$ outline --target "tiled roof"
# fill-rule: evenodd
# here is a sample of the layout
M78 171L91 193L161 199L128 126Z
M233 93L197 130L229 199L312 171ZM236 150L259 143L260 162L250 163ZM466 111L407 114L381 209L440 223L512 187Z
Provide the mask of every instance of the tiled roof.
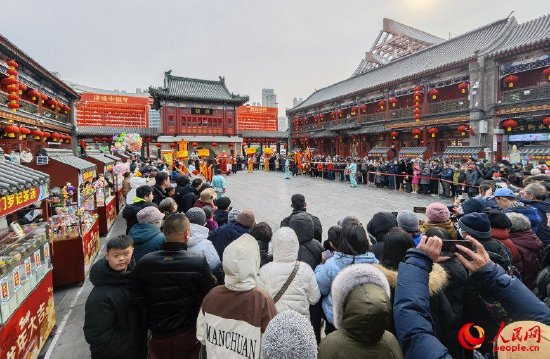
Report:
M443 154L444 155L475 155L482 151L482 147L468 146L448 146L445 150Z
M383 132L387 130L384 125L378 124L376 125L372 125L363 127L359 130L357 131L353 131L354 134L374 134Z
M550 147L546 146L524 146L520 151L522 154L527 155L550 155Z
M75 156L74 156L70 150L50 149L43 149L50 158L50 160L54 160L68 165L77 169L80 171L84 171L96 169L96 165L90 162Z
M289 134L288 132L284 131L252 131L242 130L244 131L239 131L239 135L243 137L248 137L255 138L259 137L274 138L288 138Z
M176 76L171 75L171 71L165 72L164 88L150 88L149 92L153 98L192 100L216 102L227 102L241 105L245 103L249 100L249 96L241 96L230 93L225 84L225 79L221 76L219 81L215 81L189 78Z
M120 157L113 155L109 153L103 153L104 156L110 159L112 159L116 161L121 161L122 159Z
M102 153L98 151L86 151L86 156L101 162L105 164L105 165L110 164L114 164L114 159L109 158Z
M0 196L5 196L6 194L19 192L24 189L30 189L36 187L49 181L49 175L39 171L31 169L23 165L19 164L3 159L3 153L0 162Z
M312 138L320 138L329 137L333 137L337 135L338 134L332 131L326 130L324 131L316 132L310 135L309 137Z
M405 154L412 155L422 155L427 149L427 147L405 147L400 150L399 155L407 155Z
M340 97L361 92L397 81L403 81L433 70L448 67L474 58L476 51L481 51L491 46L505 28L509 21L513 21L514 18L497 21L485 26L422 50L379 67L361 75L356 76L334 84L315 92L299 105L291 109L289 113L331 100L335 100Z
M490 52L490 56L496 56L500 54L522 48L529 47L533 45L541 44L550 42L550 14L519 24L515 23L508 35L502 39L499 43L492 47L488 52Z
M390 149L390 147L373 147L368 153L369 157L370 155L379 154L386 154Z
M154 136L158 135L158 128L128 127L112 127L90 126L78 126L76 130L78 136L91 136L95 135L99 136L103 135L106 136L110 136L117 135L123 132L128 133L137 133L143 136L143 135Z

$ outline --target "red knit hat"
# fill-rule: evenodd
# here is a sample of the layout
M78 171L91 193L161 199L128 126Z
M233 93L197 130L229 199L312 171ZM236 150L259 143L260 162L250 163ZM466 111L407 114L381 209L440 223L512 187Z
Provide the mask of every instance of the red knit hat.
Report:
M450 219L450 213L448 208L444 204L437 202L431 204L426 207L426 215L430 223L443 223Z

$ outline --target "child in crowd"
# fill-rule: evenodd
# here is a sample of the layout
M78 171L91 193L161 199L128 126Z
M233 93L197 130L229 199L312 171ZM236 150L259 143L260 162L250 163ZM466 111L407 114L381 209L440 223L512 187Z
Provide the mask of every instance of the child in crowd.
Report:
M217 222L213 219L213 211L210 206L206 206L202 208L205 213L206 217L206 223L205 227L209 229L209 231L211 231L216 229L219 227Z

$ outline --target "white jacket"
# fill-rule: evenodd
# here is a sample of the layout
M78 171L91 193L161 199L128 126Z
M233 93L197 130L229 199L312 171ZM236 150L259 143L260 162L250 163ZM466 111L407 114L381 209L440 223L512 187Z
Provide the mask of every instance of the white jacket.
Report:
M190 228L190 237L187 244L187 252L203 255L205 256L211 270L212 270L219 266L220 262L219 256L212 242L208 240L209 229L203 226L191 223Z
M273 243L273 262L264 265L260 270L260 279L264 286L265 291L273 297L277 294L289 277L297 260L299 247L298 239L294 231L290 228L286 227L282 227L274 233L272 241ZM314 273L310 266L301 261L299 268L295 277L283 295L276 304L278 312L291 309L296 311L309 318L309 306L317 303L320 298L320 293Z

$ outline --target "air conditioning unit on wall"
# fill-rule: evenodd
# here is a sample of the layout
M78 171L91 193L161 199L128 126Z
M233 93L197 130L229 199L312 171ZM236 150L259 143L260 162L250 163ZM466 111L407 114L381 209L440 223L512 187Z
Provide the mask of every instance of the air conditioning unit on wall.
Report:
M480 120L479 123L479 133L482 134L487 134L488 132L488 124L487 120Z

